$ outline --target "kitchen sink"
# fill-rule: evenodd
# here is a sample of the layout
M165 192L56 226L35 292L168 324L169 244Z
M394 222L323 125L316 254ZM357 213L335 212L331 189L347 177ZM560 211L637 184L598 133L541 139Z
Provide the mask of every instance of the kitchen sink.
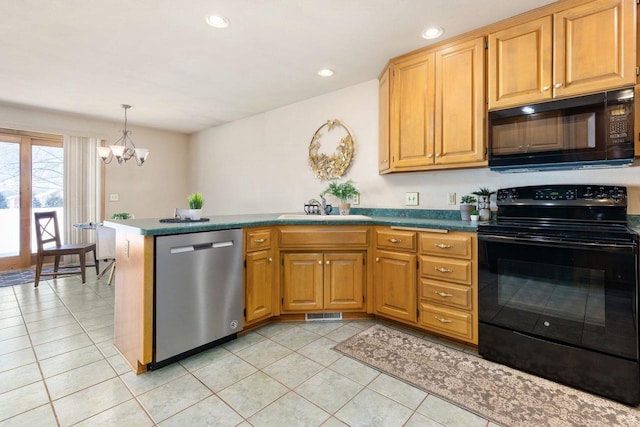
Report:
M338 221L361 220L371 220L371 217L363 215L318 215L296 214L283 214L278 217L278 219L283 220L291 220L318 221Z

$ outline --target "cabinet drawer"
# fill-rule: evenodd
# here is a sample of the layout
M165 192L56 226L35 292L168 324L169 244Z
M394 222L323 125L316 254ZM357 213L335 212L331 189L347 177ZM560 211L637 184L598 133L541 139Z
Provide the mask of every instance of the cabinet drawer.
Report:
M421 279L420 284L420 298L432 302L469 310L472 308L472 290L470 286L459 285L448 283L441 283L430 281L425 279Z
M471 261L444 258L428 256L420 256L420 272L421 276L460 283L470 285L472 282L472 265Z
M376 247L381 248L409 251L416 251L416 232L386 229L376 229L376 234L375 241Z
M469 312L442 307L426 303L420 303L420 323L432 330L456 338L461 338L467 340L473 340L473 315Z
M444 235L428 234L422 233L420 236L420 249L421 253L439 256L443 256L468 259L471 259L472 253L472 237L469 235Z
M369 227L343 226L289 226L279 228L280 240L280 247L322 248L327 247L360 247L368 245Z
M272 243L271 230L267 229L263 229L259 230L253 230L247 231L245 245L247 253L248 252L262 249L266 249L270 248Z

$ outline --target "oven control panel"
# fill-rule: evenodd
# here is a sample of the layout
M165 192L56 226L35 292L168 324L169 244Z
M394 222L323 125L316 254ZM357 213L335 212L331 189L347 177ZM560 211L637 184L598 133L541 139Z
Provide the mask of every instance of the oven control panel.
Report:
M498 190L496 196L498 205L516 204L542 202L547 205L556 203L560 205L565 204L572 204L609 203L617 205L626 204L627 194L627 188L622 186L578 185L559 185L555 186L535 186L508 188Z

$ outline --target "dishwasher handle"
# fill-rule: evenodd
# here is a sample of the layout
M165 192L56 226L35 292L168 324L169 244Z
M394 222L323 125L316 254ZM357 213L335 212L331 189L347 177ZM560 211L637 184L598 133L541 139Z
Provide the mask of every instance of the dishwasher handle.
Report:
M193 245L182 246L170 248L170 254L177 254L181 253L192 252L201 250L222 248L229 247L234 245L234 240L226 240L228 241L211 242Z

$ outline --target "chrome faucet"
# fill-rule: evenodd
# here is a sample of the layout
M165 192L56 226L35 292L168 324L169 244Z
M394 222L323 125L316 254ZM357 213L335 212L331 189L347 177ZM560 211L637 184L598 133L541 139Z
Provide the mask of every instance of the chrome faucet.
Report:
M314 214L327 215L332 211L332 206L327 204L325 199L321 194L320 196L321 202L316 199L312 199L308 201L305 205L305 212L308 214Z

